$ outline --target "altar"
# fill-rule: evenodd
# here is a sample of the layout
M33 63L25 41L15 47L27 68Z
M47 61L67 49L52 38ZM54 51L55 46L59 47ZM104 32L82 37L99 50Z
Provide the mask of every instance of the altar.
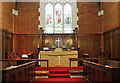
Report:
M49 62L49 67L69 67L70 61L69 63L69 58L78 58L78 52L76 51L62 51L62 49L61 48L57 48L53 51L40 51L40 58L43 59L48 59L49 60L48 64ZM77 67L78 66L78 62L77 61L73 61L71 64L72 67ZM41 62L41 67L46 67L47 63L45 62Z

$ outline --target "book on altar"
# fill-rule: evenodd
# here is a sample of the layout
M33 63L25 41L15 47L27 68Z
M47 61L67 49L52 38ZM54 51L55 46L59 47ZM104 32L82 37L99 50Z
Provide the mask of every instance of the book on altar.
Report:
M48 51L50 49L47 47L43 47L44 52L45 51Z

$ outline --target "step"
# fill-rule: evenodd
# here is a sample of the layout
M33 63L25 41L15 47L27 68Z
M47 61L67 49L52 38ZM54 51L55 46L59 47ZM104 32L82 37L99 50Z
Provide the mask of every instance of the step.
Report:
M35 72L35 75L38 76L48 76L50 74L47 72Z
M34 83L87 83L81 78L40 78L36 79L36 82Z
M69 70L50 70L49 73L52 74L69 74Z
M70 74L75 73L79 73L77 74L82 73L83 73L83 70L69 70L69 71Z
M70 74L49 74L49 78L70 78Z

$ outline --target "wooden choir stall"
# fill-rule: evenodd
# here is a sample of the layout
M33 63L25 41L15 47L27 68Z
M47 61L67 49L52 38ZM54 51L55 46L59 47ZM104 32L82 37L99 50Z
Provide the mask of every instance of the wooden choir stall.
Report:
M36 63L37 65L39 61L43 61L47 62L46 66L48 71L48 60L44 59L45 60L41 59L3 59L2 62L3 66L2 64L2 83L8 83L15 82L13 83L20 82L26 82L26 83L30 82L34 82L36 80L35 77L36 73L35 75L35 71ZM18 62L23 62L20 64L16 63Z
M118 83L120 82L120 77L119 79L120 75L120 67L116 67L105 65L100 64L89 61L84 61L83 64L83 75L84 79L86 79L93 83L99 82L104 83L108 83L106 82L113 83L115 82Z
M14 83L20 81L25 82L29 82L35 80L35 65L36 61L32 61L21 65L15 66L6 67L6 68L2 70L2 76L3 74L2 79L2 83L9 83L13 82Z

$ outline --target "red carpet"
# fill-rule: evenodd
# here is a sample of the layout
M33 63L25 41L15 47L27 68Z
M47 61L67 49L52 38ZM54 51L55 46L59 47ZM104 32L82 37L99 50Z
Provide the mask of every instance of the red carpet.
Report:
M48 68L50 72L50 70L68 70L71 68L68 67L50 67ZM82 70L83 68L83 66L80 66L76 67L70 67L72 68L71 69L76 70ZM47 70L47 67L35 67L35 70Z
M35 83L87 83L81 78L38 78Z
M49 67L49 78L38 78L35 83L85 83L85 81L81 78L70 78L69 69L69 67ZM47 70L47 67L37 67L34 69L38 71L39 70ZM78 70L82 70L83 68L83 66L79 66L77 67L73 67L70 69Z
M70 78L70 74L49 74L49 78Z
M69 70L50 70L49 73L52 74L59 74L64 73L69 74Z
M69 70L65 70L60 68L62 70L56 70L56 68L52 69L54 70L49 70L49 78L70 78Z

